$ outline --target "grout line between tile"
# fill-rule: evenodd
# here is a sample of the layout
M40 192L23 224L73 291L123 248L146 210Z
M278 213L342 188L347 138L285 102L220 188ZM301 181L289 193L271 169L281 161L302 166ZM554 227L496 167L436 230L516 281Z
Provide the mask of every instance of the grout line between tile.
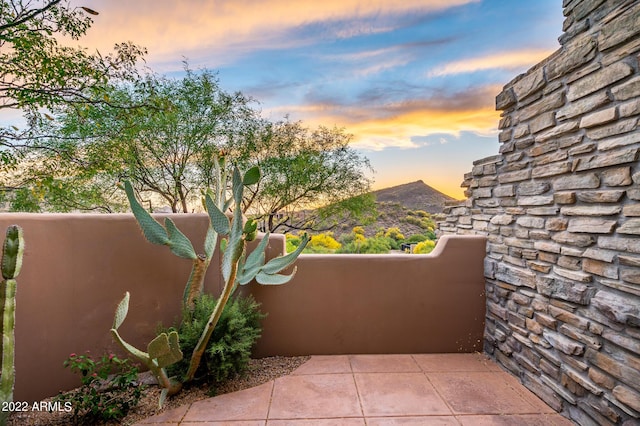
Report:
M356 395L358 399L358 402L363 419L364 419L365 425L367 424L367 420L365 415L363 406L361 393L357 383L351 362L352 358L350 354L348 357L350 369L351 371L351 375L356 391Z
M270 412L273 399L273 395L275 390L275 383L277 379L271 380L272 384L271 391L269 396L269 400L267 410L266 416L264 420L265 420L265 425L266 425L270 417Z
M192 407L193 403L194 402L190 403L189 404L183 415L180 419L176 424L178 426L180 426L189 412Z
M437 387L431 380L429 376L426 371L425 373L423 370L422 374L423 374L438 396L445 404L450 411L450 416L455 416L456 414L449 402L440 392L440 391Z

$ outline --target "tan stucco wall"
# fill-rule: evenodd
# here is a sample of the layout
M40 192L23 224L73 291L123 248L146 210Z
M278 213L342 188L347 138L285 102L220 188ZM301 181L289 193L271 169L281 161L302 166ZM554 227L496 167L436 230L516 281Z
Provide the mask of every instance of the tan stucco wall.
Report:
M158 323L170 324L178 315L183 288L190 271L190 262L176 257L165 247L151 245L145 241L131 215L1 214L0 230L14 223L23 226L26 246L23 268L18 280L16 322L16 377L15 400L35 401L78 385L77 378L61 366L71 352L82 353L89 349L96 356L117 349L109 335L115 307L126 290L132 294L129 315L120 330L124 338L143 349L153 336ZM432 255L304 255L299 258L297 276L288 285L263 287L252 283L244 290L253 293L268 314L262 337L255 351L256 356L302 354L434 352L472 351L480 349L484 324L484 296L483 263L486 240L482 237L447 237L439 243ZM170 215L181 230L195 242L196 249L202 246L207 223L205 215ZM220 292L219 258L215 258L207 278L207 291ZM271 256L285 246L283 236L274 236L266 255Z
M282 355L367 353L424 353L481 351L485 309L483 269L485 239L481 237L446 237L440 241L432 255L301 255L298 261L298 271L291 285L272 287L251 284L250 290L269 315L264 321L264 332L256 350L257 356Z

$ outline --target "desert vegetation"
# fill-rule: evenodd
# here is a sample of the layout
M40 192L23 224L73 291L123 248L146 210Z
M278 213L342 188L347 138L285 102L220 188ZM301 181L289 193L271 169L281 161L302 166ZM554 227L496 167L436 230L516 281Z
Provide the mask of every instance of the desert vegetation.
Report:
M313 234L303 253L326 254L384 254L394 252L400 252L418 254L429 254L435 246L435 235L432 225L426 225L433 223L428 215L423 217L424 232L405 237L398 227L385 228L379 228L375 235L367 237L363 226L355 226L350 233L344 233L337 238L332 232ZM299 245L302 237L295 234L286 234L287 251L294 251Z

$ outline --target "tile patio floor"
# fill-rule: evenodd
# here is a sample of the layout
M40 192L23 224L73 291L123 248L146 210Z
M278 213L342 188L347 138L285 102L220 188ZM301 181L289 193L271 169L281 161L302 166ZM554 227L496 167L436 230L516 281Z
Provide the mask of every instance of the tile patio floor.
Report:
M573 425L570 421L559 415L511 376L482 354L416 354L412 355L356 355L314 356L291 374L253 388L211 398L171 410L145 420L138 425L227 426L275 426L292 425L315 426L344 425L442 425L473 426L496 425Z

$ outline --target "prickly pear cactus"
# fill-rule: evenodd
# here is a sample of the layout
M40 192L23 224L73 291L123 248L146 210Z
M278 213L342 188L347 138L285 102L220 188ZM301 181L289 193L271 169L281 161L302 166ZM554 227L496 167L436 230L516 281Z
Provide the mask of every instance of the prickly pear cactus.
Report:
M209 225L205 239L204 254L197 255L189 239L181 232L168 217L162 226L139 204L129 181L123 185L133 213L146 239L151 243L168 246L174 254L193 261L192 271L183 293L183 322L187 317L195 299L202 294L205 275L220 236L222 255L221 271L224 281L222 293L191 356L188 370L181 384L166 375L165 367L182 359L177 333L161 334L148 345L147 352L143 352L124 341L118 331L127 314L129 305L129 294L119 303L111 332L114 339L123 349L147 365L156 377L163 388L159 403L161 407L164 399L180 391L182 384L193 380L208 342L230 296L239 285L244 285L254 280L261 284L270 285L284 284L293 278L295 267L289 275L280 274L293 264L310 239L306 235L295 252L273 259L265 264L265 250L269 237L268 232L256 249L246 256L246 242L255 239L257 234L257 223L251 219L243 223L242 210L243 190L245 186L255 185L260 180L260 170L256 167L252 168L243 175L234 167L231 183L231 198L226 198L227 179L223 159L216 167L216 191L209 190L205 193L203 202L209 217ZM226 213L230 206L234 206L231 221Z
M23 231L18 225L12 225L7 230L4 242L1 263L1 270L3 279L0 285L0 295L2 338L0 345L2 357L0 383L0 403L13 401L13 394L15 379L15 336L14 332L15 320L15 298L17 283L15 279L21 270L24 248ZM0 413L0 424L5 424L5 410Z
M168 334L162 333L149 343L147 347L147 352L142 351L128 343L120 336L118 330L126 318L129 308L129 301L130 297L129 292L126 292L124 297L116 309L113 326L111 330L112 337L123 349L147 366L154 375L163 389L159 401L159 406L161 409L167 396L171 396L181 390L182 384L173 379L168 377L165 368L166 367L182 359L183 355L179 346L179 338L177 332L173 331Z

